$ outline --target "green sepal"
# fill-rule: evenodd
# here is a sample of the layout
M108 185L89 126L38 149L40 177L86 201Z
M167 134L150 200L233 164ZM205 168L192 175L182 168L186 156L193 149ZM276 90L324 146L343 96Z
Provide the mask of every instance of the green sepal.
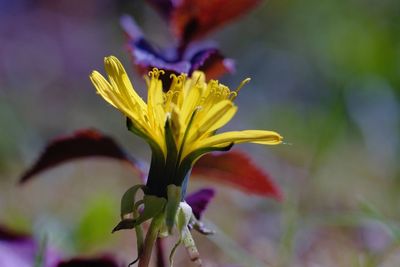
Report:
M187 173L189 172L193 165L196 161L198 159L204 154L216 151L227 151L231 149L233 147L234 143L233 142L228 145L224 147L207 147L195 150L185 157L180 164L177 172L175 176L174 184L182 184L184 179L185 179Z
M148 135L142 131L142 130L135 126L133 122L127 117L126 123L128 130L137 135L141 137L150 145L152 152L150 168L146 185L146 189L145 193L149 195L155 195L161 197L166 197L160 185L160 177L163 177L163 172L165 168L165 160L166 162L165 156L159 144Z
M175 139L172 130L172 124L171 119L168 115L165 125L165 140L167 148L168 153L167 153L165 169L163 180L166 182L165 186L166 186L171 183L172 178L173 179L176 169L178 153L178 151Z
M164 158L164 155L160 146L152 138L137 127L135 125L132 121L132 120L127 117L126 120L126 125L129 131L135 134L144 139L149 144L151 148L153 153L155 153L160 157Z
M123 219L113 228L112 233L113 233L120 230L131 229L133 229L137 224L137 220L135 219Z
M167 186L167 194L166 215L166 223L168 231L171 235L172 229L174 225L176 216L181 200L181 187L177 186L173 184L171 184Z
M121 199L121 204L120 211L121 219L124 219L124 215L132 214L135 213L135 209L134 208L135 204L136 200L135 202L136 195L139 189L143 189L142 190L146 187L144 185L140 184L133 186L127 190L124 194Z
M119 222L112 232L125 229L131 229L156 216L162 212L163 212L167 200L164 198L151 195L146 195L143 197L143 201L144 207L143 212L140 214L138 218L134 219L125 219Z
M136 126L130 118L126 117L126 125L128 130L133 133L137 135L142 138L143 138L151 145L150 143L155 143L154 140L153 140L140 129L137 127Z

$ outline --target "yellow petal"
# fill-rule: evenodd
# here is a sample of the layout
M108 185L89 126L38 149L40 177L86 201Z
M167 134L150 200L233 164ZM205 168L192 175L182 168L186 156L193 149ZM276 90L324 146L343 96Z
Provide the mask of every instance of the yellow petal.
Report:
M93 71L89 77L94 86L99 94L110 104L116 108L117 108L114 102L109 98L107 93L105 93L109 91L111 92L113 91L112 87L109 83L99 72L95 71Z
M227 132L215 135L204 139L200 141L191 149L192 151L200 148L207 147L221 147L229 145L231 143L243 143L247 142L268 145L273 145L280 144L284 138L277 133L272 131L256 130L246 130L242 131L235 131Z
M194 86L189 89L187 93L187 94L184 98L181 110L181 119L184 124L188 123L196 107L198 106L201 99L201 92L202 88L199 86Z
M222 127L231 120L237 111L237 107L233 105L233 103L229 100L223 100L215 105L209 110L204 114L203 115L201 109L198 114L199 116L196 120L191 130L189 135L188 142L191 142L196 139L199 138L205 134L212 132Z
M118 92L128 101L132 101L135 103L139 104L142 109L146 109L146 105L142 98L138 95L134 89L124 68L120 61L114 56L104 57L104 63L105 67L110 83L114 88Z

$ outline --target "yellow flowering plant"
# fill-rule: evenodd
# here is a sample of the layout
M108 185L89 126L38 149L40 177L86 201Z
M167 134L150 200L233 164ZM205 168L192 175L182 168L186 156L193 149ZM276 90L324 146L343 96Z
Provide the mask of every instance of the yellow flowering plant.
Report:
M232 90L215 80L207 81L204 73L200 71L194 71L190 77L184 74L170 76L169 88L164 88L161 76L166 74L163 70L153 69L145 78L148 90L146 102L141 98L132 85L126 72L120 61L115 56L110 56L103 59L108 80L97 71L93 71L90 78L98 93L110 104L123 113L127 120L127 126L130 131L146 140L152 151L152 157L147 181L145 185L138 185L129 189L122 198L121 207L121 221L114 230L135 228L137 234L140 259L139 266L147 266L151 253L152 247L157 237L171 234L175 226L178 230L180 237L177 245L182 242L187 247L193 261L198 261L198 254L188 227L190 220L194 218L191 213L191 208L183 201L192 166L202 155L214 151L227 151L235 144L247 142L268 145L274 145L282 143L282 137L274 131L254 130L233 131L221 133L216 132L231 120L237 111L237 107L234 102L240 90L250 79L245 79L236 90ZM152 221L144 242L142 238L141 223L151 219ZM144 198L135 202L135 196L139 189L143 190ZM171 254L171 260L174 251L175 247Z

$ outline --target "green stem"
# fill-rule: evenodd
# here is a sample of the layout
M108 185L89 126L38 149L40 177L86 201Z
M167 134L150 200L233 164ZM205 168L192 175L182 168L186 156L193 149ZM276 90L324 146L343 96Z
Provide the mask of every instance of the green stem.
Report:
M153 247L155 242L157 238L164 219L163 213L160 213L160 214L154 217L151 223L148 231L146 235L144 244L141 255L140 256L138 267L148 267L149 265L150 260Z
M138 254L139 256L142 252L143 248L143 230L141 225L139 225L135 227L136 236L137 242L137 248ZM134 218L138 218L139 217L139 213L136 207L133 212L134 214Z

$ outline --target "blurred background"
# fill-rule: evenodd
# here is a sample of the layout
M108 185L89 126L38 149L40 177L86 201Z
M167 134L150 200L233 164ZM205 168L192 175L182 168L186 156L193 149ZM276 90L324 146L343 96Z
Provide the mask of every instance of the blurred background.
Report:
M269 173L284 191L284 200L280 203L273 200L250 196L228 187L218 186L216 198L207 211L206 218L219 233L211 239L194 235L206 266L400 266L400 260L400 103L400 2L395 0L301 1L265 1L250 13L208 37L218 42L223 53L236 61L236 72L220 79L227 85L235 88L245 77L252 77L251 83L244 88L237 99L239 113L226 129L264 129L275 130L282 134L288 144L275 147L241 145L264 170ZM137 90L144 95L145 87L142 79L132 67L124 47L125 41L119 22L119 15L126 13L133 15L147 36L158 45L164 46L173 41L164 23L155 11L142 1L90 0L83 1L67 0L0 0L0 223L15 229L32 233L39 239L46 234L50 244L68 256L109 253L126 263L135 258L135 235L127 231L109 234L119 219L119 201L124 191L140 180L126 164L106 159L93 159L70 163L44 173L24 186L18 186L17 181L25 169L32 164L50 139L83 128L94 127L112 136L137 158L149 160L149 150L144 142L126 131L124 118L97 95L87 76L94 68L103 71L103 57L113 53L124 63ZM179 249L176 266L189 266L184 249ZM194 178L190 190L211 184Z

